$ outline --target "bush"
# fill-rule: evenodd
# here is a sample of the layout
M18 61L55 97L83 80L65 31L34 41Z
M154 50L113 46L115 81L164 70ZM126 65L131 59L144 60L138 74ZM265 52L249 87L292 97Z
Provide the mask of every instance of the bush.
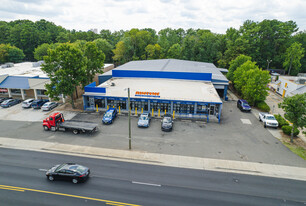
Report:
M263 101L258 103L257 104L257 108L264 112L269 112L270 111L270 107Z
M283 126L282 129L283 132L288 135L291 135L292 126ZM300 131L296 128L295 127L293 134L294 138L295 137L299 134Z
M284 126L289 126L289 123L279 114L275 115L274 116L278 122L279 123L278 127L281 128Z

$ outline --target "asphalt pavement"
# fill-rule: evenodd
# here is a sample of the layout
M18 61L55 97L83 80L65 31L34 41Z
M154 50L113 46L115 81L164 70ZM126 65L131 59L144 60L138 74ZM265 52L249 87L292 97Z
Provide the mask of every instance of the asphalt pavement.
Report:
M253 176L239 174L187 169L181 168L165 167L116 161L37 152L0 148L0 195L1 205L21 205L25 206L46 205L63 205L67 206L74 205L142 205L154 206L207 205L306 205L306 186L305 181L300 181L267 177ZM87 166L91 169L91 177L87 182L76 185L70 182L63 182L59 181L49 182L45 176L45 171L52 166L63 162L75 162Z

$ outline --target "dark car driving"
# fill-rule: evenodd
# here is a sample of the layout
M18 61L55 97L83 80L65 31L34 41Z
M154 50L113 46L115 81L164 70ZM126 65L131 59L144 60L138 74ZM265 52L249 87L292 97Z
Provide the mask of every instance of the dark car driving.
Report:
M237 107L242 111L246 111L250 112L251 110L251 108L246 100L242 99L241 99L237 101Z
M62 180L71 181L75 184L81 182L83 182L88 179L88 178L90 174L90 169L84 166L73 163L67 163L63 164L57 165L54 166L46 172L46 177L47 175L48 180L52 181L57 180Z
M161 122L161 127L162 131L171 131L173 128L173 120L172 115L168 114L165 114L162 121Z
M45 99L37 99L39 100L34 100L31 105L31 107L35 109L39 109L47 102L49 102L49 100Z

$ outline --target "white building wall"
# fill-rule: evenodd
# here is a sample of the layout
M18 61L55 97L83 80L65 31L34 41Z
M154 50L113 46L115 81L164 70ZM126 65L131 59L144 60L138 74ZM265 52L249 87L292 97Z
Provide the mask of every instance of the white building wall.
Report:
M278 84L276 92L282 96L284 95L284 97L290 96L290 93L303 86L302 84L298 84L294 82L297 78L295 77L286 77L280 76L279 79L280 83ZM290 81L291 80L293 81Z

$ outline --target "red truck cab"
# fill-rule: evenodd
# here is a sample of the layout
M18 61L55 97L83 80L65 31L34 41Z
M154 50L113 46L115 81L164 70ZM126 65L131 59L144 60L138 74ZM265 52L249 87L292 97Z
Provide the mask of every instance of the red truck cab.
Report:
M50 130L52 128L56 129L55 128L57 127L58 123L64 122L65 121L62 113L57 112L50 115L50 116L43 120L43 126L44 130Z

